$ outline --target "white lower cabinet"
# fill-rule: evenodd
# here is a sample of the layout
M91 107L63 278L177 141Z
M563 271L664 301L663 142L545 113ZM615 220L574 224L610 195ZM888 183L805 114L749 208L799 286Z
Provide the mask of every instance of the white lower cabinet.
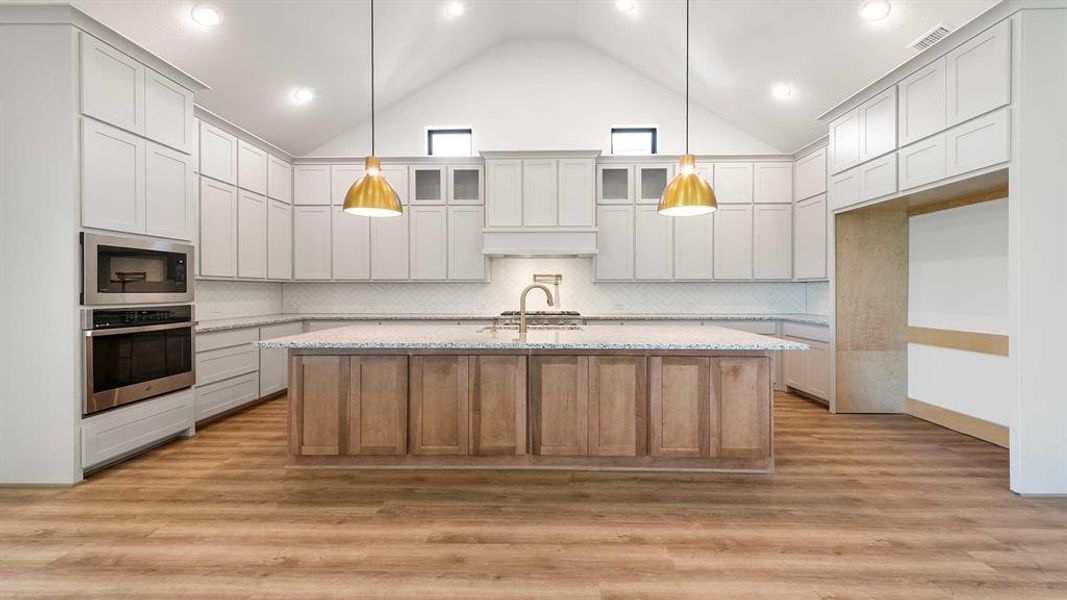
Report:
M190 432L194 424L194 405L193 390L186 389L86 418L81 423L81 453L82 467L87 469L104 465L183 433Z
M270 199L269 202L267 220L267 237L268 251L267 260L268 278L276 280L288 280L292 278L292 207L283 201Z
M259 399L259 373L249 373L240 376L205 385L199 385L196 389L196 421L200 422L227 412Z
M753 278L753 205L720 205L715 213L714 238L714 275L715 279L738 280L748 280Z
M369 280L371 272L371 252L370 237L371 218L363 216L346 214L340 205L333 207L332 273L335 280Z
M674 280L708 281L713 278L714 213L674 219Z
M827 230L827 217L826 194L822 194L796 203L794 207L794 275L796 279L824 279L827 275L827 253L828 249Z
M671 280L673 272L673 218L661 215L657 212L657 206L637 206L635 216L635 249L634 274L636 280Z
M146 142L145 206L146 234L153 236L190 241L194 239L196 226L195 215L195 201L197 193L197 183L191 156L152 142Z
M200 188L199 220L200 224L199 241L200 275L207 277L235 277L237 273L237 244L238 224L237 191L235 186L219 182L205 177L200 178Z
M411 279L423 281L447 280L448 254L446 250L448 246L448 212L445 206L418 206L410 208L410 233Z
M410 210L399 216L393 217L371 219L370 229L371 249L371 278L375 280L405 280L409 278L409 234L408 227Z
M145 140L123 130L83 117L82 122L81 161L82 226L131 233L145 233L145 167L146 155Z
M829 400L830 373L829 328L825 326L789 323L784 323L782 338L801 342L810 346L808 351L786 351L782 352L784 382L787 387L823 400Z
M450 280L484 281L486 277L486 258L482 252L482 230L484 226L484 209L480 206L455 206L448 208L448 276Z
M792 204L758 204L753 206L753 278L761 280L784 280L792 278L792 248L793 208Z
M253 343L259 339L259 328L250 328L196 335L196 351L195 362L197 384L195 390L195 417L198 422L242 406L259 398L259 385L260 353Z
M293 262L294 280L322 280L331 278L331 206L296 206L293 210Z
M259 375L259 397L264 397L288 389L288 350L284 348L262 348L260 352ZM304 323L300 322L261 327L259 331L259 339L264 340L301 334L305 331Z
M597 207L597 254L595 260L596 280L632 280L634 276L634 206L604 205Z
M267 254L268 248L267 233L268 206L266 197L244 190L240 190L238 200L238 277L243 278L262 279L267 277Z

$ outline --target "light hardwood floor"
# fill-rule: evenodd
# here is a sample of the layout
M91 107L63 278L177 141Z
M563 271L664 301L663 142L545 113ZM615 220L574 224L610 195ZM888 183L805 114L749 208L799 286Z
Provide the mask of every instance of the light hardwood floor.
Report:
M768 476L554 472L301 471L285 468L285 399L271 401L204 428L197 437L172 444L94 476L74 489L0 489L0 597L193 598L754 598L1067 598L1067 500L1020 498L1008 491L1006 450L907 416L835 416L796 397L776 397L777 474Z

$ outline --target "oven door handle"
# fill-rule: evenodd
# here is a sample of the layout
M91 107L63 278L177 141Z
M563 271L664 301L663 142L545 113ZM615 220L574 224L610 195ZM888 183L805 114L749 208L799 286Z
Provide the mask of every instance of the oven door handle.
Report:
M196 321L190 321L177 323L152 325L124 328L115 328L84 331L85 337L99 337L126 334L150 332L186 328L191 328L196 325Z

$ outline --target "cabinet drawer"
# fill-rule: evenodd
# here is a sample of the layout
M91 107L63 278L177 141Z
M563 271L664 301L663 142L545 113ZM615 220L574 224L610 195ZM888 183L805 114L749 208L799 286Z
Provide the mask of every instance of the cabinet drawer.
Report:
M259 364L259 358L258 349L249 345L220 349L197 353L196 358L196 376L198 384L207 384L248 373L258 372Z
M784 322L783 325L782 335L790 337L800 338L804 340L812 340L824 342L829 342L829 329L827 326L788 322Z
M193 425L193 390L184 390L111 411L83 420L81 426L82 466L86 468L102 464L180 433Z
M942 133L899 150L899 189L903 191L945 178L946 174L945 134Z
M224 348L250 344L259 340L259 330L256 328L234 330L199 334L196 337L196 349L197 353Z
M1010 109L1004 109L998 112L972 120L949 130L946 135L946 144L947 176L951 177L1010 160Z
M207 418L232 410L259 398L259 385L257 372L205 385L198 385L196 389L195 408L196 418L198 422Z
M859 198L861 202L892 194L897 191L897 171L896 154L891 154L858 167L859 175Z

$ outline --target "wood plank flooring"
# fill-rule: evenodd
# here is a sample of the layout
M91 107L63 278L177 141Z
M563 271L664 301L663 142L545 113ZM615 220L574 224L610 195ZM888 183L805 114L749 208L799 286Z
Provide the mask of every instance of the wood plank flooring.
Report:
M1007 451L905 415L833 416L805 401L782 393L776 399L777 473L769 476L555 472L302 471L285 468L285 399L272 400L203 429L197 437L174 443L95 476L73 489L0 488L0 597L156 598L573 598L577 599L698 598L1067 598L1067 500L1022 498L1009 492Z

